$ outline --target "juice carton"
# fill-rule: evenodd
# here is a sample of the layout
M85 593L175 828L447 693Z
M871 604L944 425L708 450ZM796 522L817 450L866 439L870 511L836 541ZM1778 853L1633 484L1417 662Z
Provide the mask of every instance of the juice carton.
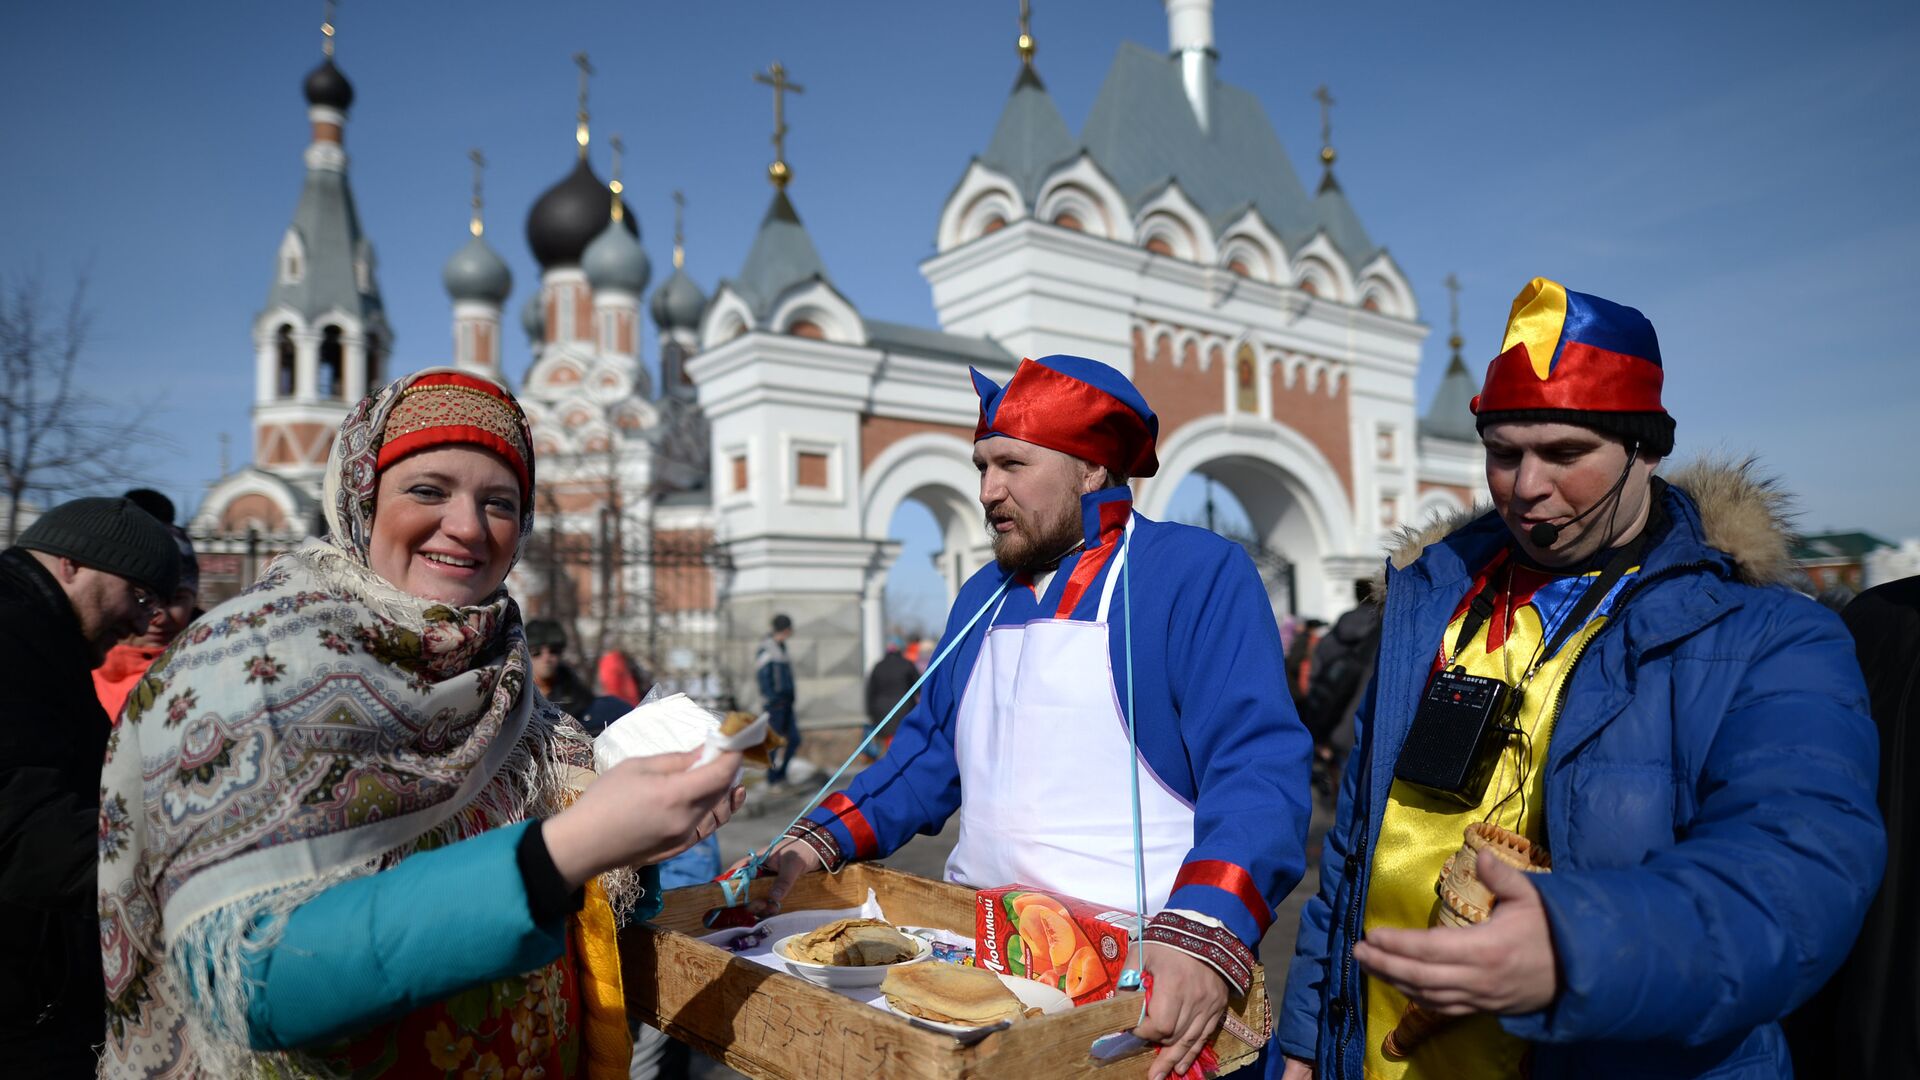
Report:
M1135 913L1112 910L1078 899L1017 884L978 891L976 898L975 963L994 972L1031 978L1062 989L1078 1005L1103 1000L1114 995L1120 973L1128 962L1130 944L1141 923Z

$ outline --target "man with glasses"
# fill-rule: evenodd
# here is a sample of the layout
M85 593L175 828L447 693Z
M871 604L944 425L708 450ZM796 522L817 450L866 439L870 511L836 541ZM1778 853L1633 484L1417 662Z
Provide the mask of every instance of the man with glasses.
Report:
M180 556L175 541L161 522L126 499L86 498L65 503L40 516L0 557L0 957L0 1058L22 1074L40 1077L93 1076L94 1046L103 1039L105 1007L96 910L97 839L100 826L100 775L111 728L89 675L117 641L144 632L179 584Z

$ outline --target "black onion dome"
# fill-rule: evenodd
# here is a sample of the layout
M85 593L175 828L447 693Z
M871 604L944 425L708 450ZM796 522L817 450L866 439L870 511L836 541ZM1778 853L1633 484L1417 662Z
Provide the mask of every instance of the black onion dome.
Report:
M304 92L309 105L331 107L344 112L350 108L355 94L350 83L329 58L325 60L308 74L304 83Z
M529 246L543 269L578 264L584 250L607 225L611 215L612 195L585 159L580 159L569 175L544 193L530 210L525 227ZM631 235L639 236L634 216L629 205L623 215L622 224Z

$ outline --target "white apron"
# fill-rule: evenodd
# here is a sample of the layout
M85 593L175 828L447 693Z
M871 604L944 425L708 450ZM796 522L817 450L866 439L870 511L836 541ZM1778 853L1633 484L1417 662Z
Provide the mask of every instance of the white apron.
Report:
M990 626L961 700L954 740L962 792L959 838L946 866L947 880L976 889L1023 883L1130 913L1136 901L1130 805L1131 749L1122 705L1125 673L1111 670L1108 613L1127 553L1124 543L1104 584L1096 622L1043 618L1018 626ZM1147 908L1149 916L1164 907L1181 864L1194 843L1193 810L1164 788L1142 763L1140 788Z

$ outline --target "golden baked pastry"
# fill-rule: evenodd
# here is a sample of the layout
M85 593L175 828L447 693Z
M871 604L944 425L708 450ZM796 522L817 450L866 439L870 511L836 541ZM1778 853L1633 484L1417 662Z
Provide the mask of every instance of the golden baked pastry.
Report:
M937 962L927 962L894 969L888 972L880 987L890 1005L898 1011L932 1021L967 1026L980 1026L1029 1015L1027 1008L996 974L984 969Z
M758 746L746 748L743 752L744 762L763 768L770 767L770 754L776 749L786 745L786 739L769 728L765 738ZM720 727L722 737L730 737L752 725L757 719L756 714L740 711L730 711L723 717Z
M787 948L792 958L813 963L840 966L875 966L898 963L913 958L919 951L915 941L883 921L863 918L839 919L792 941Z

